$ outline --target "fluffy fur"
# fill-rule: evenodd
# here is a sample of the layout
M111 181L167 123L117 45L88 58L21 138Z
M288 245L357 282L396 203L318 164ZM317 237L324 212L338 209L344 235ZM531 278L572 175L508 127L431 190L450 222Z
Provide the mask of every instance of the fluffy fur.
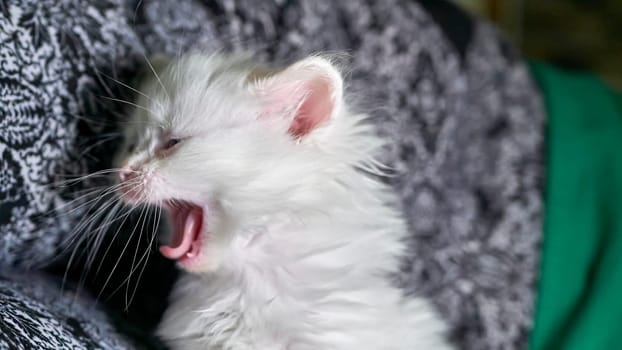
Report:
M404 250L405 223L395 206L394 194L376 179L379 167L373 156L382 144L362 115L351 112L344 98L341 75L329 60L312 56L282 70L267 69L243 59L194 53L165 66L143 84L135 115L127 127L124 168L131 170L136 201L159 205L164 201L183 201L201 206L205 212L200 255L181 266L187 271L179 281L171 297L171 303L157 332L173 349L262 350L379 350L448 349L443 325L425 300L406 296L390 283L389 274L397 269L398 261ZM173 147L163 147L171 138L178 141Z

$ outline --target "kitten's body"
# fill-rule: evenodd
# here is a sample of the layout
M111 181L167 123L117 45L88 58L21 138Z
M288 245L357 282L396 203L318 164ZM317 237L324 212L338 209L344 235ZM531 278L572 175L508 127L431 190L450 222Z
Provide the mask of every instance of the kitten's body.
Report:
M381 143L363 117L351 112L342 97L341 77L331 64L321 58L309 58L280 72L265 73L244 61L196 55L175 62L143 87L148 95L157 96L141 101L151 109L166 111L155 117L144 112L136 117L150 124L153 118L163 131L157 136L157 129L142 132L145 156L130 155L130 169L141 172L141 201L159 204L170 199L187 201L202 209L200 232L179 262L188 271L177 284L158 334L175 349L252 350L380 350L449 349L444 337L444 326L424 300L406 297L390 281L389 274L396 271L407 229L404 221L394 206L395 198L388 188L369 175L375 168L374 155ZM183 139L185 144L172 150L158 146L157 139L168 133L179 134L195 133ZM162 253L177 258L181 248L174 247ZM189 230L187 214L183 222L183 236Z

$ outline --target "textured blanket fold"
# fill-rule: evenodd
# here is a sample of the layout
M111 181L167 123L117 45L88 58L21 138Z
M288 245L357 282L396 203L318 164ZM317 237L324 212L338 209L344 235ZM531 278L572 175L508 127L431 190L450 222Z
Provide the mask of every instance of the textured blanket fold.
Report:
M45 266L49 272L77 282L86 279L86 288L106 301L107 289L120 291L107 301L104 310L121 315L141 273L141 282L128 312L127 322L149 333L165 306L165 296L174 277L173 268L154 253L143 272L134 268L134 255L147 250L139 234L133 234L138 215L116 234L114 226L106 236L80 227L100 205L89 212L84 190L108 185L104 178L92 177L71 186L54 186L62 181L111 167L110 159L119 143L114 137L126 114L120 99L132 99L131 83L145 63L145 56L160 54L176 55L194 49L255 53L258 59L280 64L318 52L340 53L347 72L348 87L360 111L369 112L379 132L389 141L380 159L396 172L386 179L398 194L411 231L402 267L396 277L406 293L428 296L451 327L453 340L461 350L525 349L530 331L541 228L542 130L544 115L541 100L522 59L489 23L470 18L447 0L411 0L213 0L14 0L0 3L0 268L12 271ZM23 281L6 283L15 299L0 295L0 316L4 301L15 313L9 332L0 317L0 340L37 349L52 342L26 337L23 328L40 319L24 303L39 299L17 288ZM84 316L85 326L93 330L81 348L114 348L107 339L114 333L106 318ZM83 275L88 255L103 266ZM59 329L39 330L40 338L55 337ZM75 260L57 259L59 253L77 251ZM45 285L32 278L32 286L46 297ZM69 312L57 307L52 314L63 319ZM63 243L73 238L76 245L64 250ZM127 284L129 272L137 272Z

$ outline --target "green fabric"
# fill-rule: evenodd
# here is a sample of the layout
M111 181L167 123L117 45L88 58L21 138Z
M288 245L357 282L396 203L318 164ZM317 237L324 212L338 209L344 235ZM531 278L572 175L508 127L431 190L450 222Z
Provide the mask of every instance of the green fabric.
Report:
M543 92L548 112L546 204L541 270L534 328L531 335L531 349L596 350L622 349L622 96L612 91L603 83L592 75L566 72L541 64L532 64L532 71Z

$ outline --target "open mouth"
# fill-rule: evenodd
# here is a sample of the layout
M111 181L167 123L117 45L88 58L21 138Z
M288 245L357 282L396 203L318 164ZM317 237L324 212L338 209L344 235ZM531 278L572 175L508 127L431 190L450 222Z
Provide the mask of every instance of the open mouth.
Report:
M161 254L170 259L177 260L182 263L189 260L196 258L200 253L203 238L201 233L203 229L204 211L202 207L188 202L173 200L164 202L163 207L168 214L171 228L172 229L170 241L169 245L161 245L160 250Z

